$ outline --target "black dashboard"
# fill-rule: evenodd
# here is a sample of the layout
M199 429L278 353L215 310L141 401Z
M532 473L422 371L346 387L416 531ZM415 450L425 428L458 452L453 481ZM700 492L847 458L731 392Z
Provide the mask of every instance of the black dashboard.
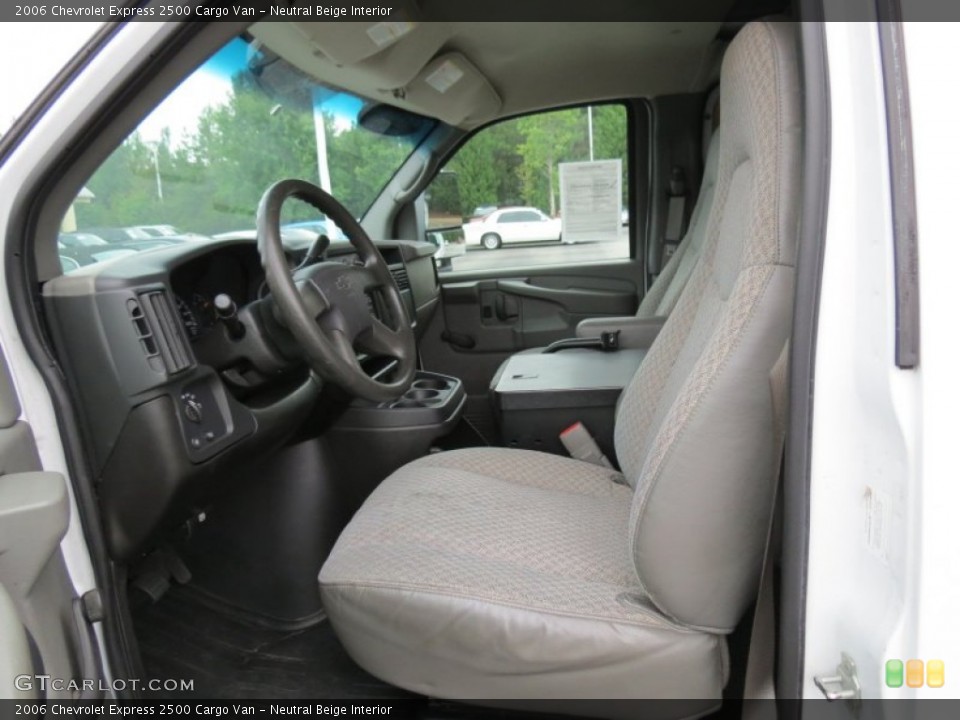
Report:
M215 491L231 468L278 448L306 421L321 396L322 384L310 371L276 319L253 233L224 239L159 248L86 267L46 282L42 291L53 340L76 397L96 472L111 552L120 560L134 556L164 527L183 521L202 496ZM440 302L431 244L402 241L376 242L399 289L415 331L424 327ZM233 338L213 306L217 295L228 295L238 309L238 318L254 330L241 339ZM337 243L330 247L322 260L348 264L360 262L351 244ZM306 258L309 241L284 242L289 266L293 269Z
M217 295L228 295L239 308L269 296L257 248L248 243L216 249L190 260L172 270L170 277L170 285L178 314L191 341L196 341L210 333L218 323L214 302ZM422 261L423 255L418 256L403 249L417 246L392 243L380 243L379 248L404 299L412 324L417 327L418 306L422 308L436 300L437 292L435 277L431 279L432 263ZM362 264L361 257L348 245L342 243L330 247L324 259L345 264ZM287 254L288 266L292 272L302 260L306 252L304 248L290 248ZM416 283L415 288L411 281L411 270Z
M241 307L265 296L268 291L264 282L264 275L256 248L248 245L241 245L219 249L191 260L172 271L170 281L178 313L191 340L195 340L211 331L218 321L213 301L218 294L227 294ZM291 252L288 263L292 267L296 265L296 254Z

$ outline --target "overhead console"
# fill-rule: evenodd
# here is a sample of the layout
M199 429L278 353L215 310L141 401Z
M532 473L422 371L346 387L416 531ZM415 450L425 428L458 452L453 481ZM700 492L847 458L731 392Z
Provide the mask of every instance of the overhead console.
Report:
M401 2L392 3L390 17L367 21L343 23L322 22L323 18L317 18L313 21L298 21L289 24L312 46L314 54L321 55L335 65L341 67L354 67L356 73L377 79L386 88L402 87L409 83L450 37L450 27L445 23L423 22L420 11L413 2ZM260 38L259 27L254 27L254 34ZM308 4L302 0L298 4Z
M308 75L347 89L362 89L362 94L371 95L370 88L375 88L381 102L441 120L448 124L464 128L476 127L494 118L500 111L502 99L482 72L463 53L449 49L452 33L449 23L426 21L414 0L394 4L390 19L362 22L313 22L304 20L282 23L258 23L249 30L256 40Z

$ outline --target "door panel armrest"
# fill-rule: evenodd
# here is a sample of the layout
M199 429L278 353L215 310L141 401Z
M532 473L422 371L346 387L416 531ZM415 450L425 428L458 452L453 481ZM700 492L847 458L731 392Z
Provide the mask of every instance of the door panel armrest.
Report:
M581 321L577 326L575 335L579 338L597 337L606 332L613 332L620 331L619 344L621 348L636 349L648 349L653 343L666 321L666 317L639 318L630 316L628 317L594 318Z
M69 508L65 479L57 472L24 472L0 476L0 581L14 597L26 597L49 559L58 549L69 523Z

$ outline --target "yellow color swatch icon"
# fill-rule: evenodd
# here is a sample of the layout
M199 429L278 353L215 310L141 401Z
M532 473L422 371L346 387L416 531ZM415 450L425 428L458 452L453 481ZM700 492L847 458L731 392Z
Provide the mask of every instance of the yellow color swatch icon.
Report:
M945 678L944 662L941 660L931 660L927 662L927 685L931 688L940 688L944 686Z
M924 661L916 659L907 660L906 667L906 683L908 687L915 688L923 687L924 681Z
M924 684L924 661L917 659L908 660L905 665L900 659L888 659L885 664L885 678L887 687L894 688L899 688L903 686L906 678L906 685L911 688L921 688ZM926 685L930 688L942 688L945 683L945 664L943 660L931 660L926 663Z

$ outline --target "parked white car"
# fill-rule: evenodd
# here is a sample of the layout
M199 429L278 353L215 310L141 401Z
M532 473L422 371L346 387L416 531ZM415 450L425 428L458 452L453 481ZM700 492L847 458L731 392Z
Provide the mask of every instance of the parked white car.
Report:
M506 207L495 211L484 217L464 225L464 233L467 245L481 245L490 251L499 248L504 244L535 242L560 241L562 224L560 218L551 218L537 208L529 207Z

